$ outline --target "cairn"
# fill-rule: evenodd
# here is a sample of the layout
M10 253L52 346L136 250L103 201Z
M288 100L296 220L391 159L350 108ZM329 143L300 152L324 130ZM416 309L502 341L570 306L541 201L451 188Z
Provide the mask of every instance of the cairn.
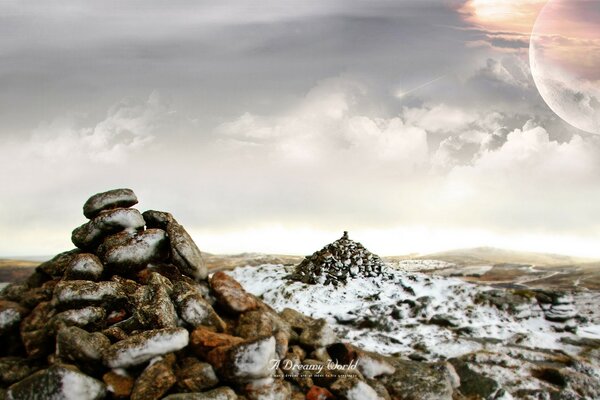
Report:
M14 400L77 399L190 400L277 399L338 399L363 400L390 398L385 387L374 377L392 374L395 369L383 359L374 361L373 356L340 342L324 320L310 318L290 309L278 313L242 288L240 284L224 272L216 272L209 278L199 250L186 230L168 212L152 211L140 212L132 207L138 202L130 189L118 189L92 196L84 205L84 215L90 220L73 231L72 241L78 248L60 254L39 266L26 281L10 284L0 294L0 397ZM363 261L357 272L378 273L380 260L344 237L331 252L351 274L356 264L344 264L347 259ZM359 367L345 371L329 367L331 359Z
M339 239L327 245L320 250L305 258L295 269L292 279L309 284L321 284L326 285L331 284L337 286L341 284L346 284L348 280L358 277L378 277L384 275L384 264L380 257L368 251L362 244L349 239L348 231L344 231L343 236Z

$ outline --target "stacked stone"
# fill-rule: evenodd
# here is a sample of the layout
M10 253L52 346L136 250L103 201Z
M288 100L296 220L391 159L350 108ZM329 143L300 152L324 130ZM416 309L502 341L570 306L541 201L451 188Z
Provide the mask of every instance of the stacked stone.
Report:
M308 284L321 284L325 285L332 284L336 286L340 284L346 284L349 279L355 278L360 276L365 277L380 277L385 275L384 270L385 265L380 257L368 251L362 244L349 239L348 232L344 232L343 236L339 239L311 255L306 257L295 269L292 279L300 281Z
M156 211L139 212L131 207L137 203L136 195L127 188L93 195L84 205L84 214L90 220L73 231L72 239L77 249L65 252L40 265L26 281L9 285L0 296L0 399L126 399L151 400L163 398L173 400L284 399L336 399L365 400L390 398L383 384L374 378L395 372L387 361L340 343L326 321L312 319L290 309L278 313L244 290L239 283L221 271L209 278L199 250L187 232L169 213ZM329 363L330 359L354 363L357 369L341 370Z

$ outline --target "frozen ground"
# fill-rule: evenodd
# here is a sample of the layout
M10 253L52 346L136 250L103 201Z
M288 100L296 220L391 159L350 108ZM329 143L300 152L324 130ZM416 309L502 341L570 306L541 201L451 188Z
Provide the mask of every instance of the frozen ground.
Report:
M508 343L530 348L557 349L576 354L578 348L565 344L565 339L600 338L600 293L585 291L567 297L552 310L532 298L519 297L521 302L508 301L494 306L482 300L482 293L491 293L492 287L468 283L456 278L432 276L412 271L424 266L428 269L439 268L439 263L424 263L420 259L417 266L403 261L404 269L388 268L391 279L369 278L358 278L341 287L311 285L287 281L286 276L292 271L281 265L263 265L256 267L241 267L228 272L250 292L258 296L279 311L287 307L296 309L314 317L325 318L332 324L339 336L368 350L389 354L419 354L429 359L454 357L504 343ZM553 322L546 318L559 312L565 321Z

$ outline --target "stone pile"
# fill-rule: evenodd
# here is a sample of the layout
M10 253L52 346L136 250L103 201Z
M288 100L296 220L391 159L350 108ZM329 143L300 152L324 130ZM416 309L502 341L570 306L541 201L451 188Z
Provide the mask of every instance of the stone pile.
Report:
M339 399L362 400L394 398L393 364L385 359L341 343L324 320L310 318L290 309L278 313L242 288L240 284L224 272L217 272L209 278L199 250L183 227L169 213L156 211L140 212L133 208L138 199L130 189L118 189L92 196L84 205L84 214L90 220L73 231L72 240L78 249L65 252L44 263L24 282L10 284L0 296L0 399L125 399L216 400ZM348 274L380 274L382 262L355 243L343 238L330 249L332 266ZM388 380L391 393L385 388Z
M385 277L384 269L385 265L380 257L368 251L362 244L349 239L348 232L344 232L343 236L337 240L311 255L306 257L295 269L294 273L290 278L309 284L337 285L347 283L348 279L359 277Z

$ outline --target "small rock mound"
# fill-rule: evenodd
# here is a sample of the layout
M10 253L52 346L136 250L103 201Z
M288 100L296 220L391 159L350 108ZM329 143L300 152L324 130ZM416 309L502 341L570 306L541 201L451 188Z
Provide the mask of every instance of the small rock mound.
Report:
M342 237L311 255L306 257L295 269L292 279L309 284L337 285L347 283L348 279L356 278L360 276L367 277L377 277L385 275L384 270L385 265L380 257L370 252L360 243L349 239L348 232L345 231Z
M345 354L338 349L346 349L324 319L310 318L290 309L278 313L243 288L235 279L221 271L209 277L198 248L190 236L171 214L158 211L141 212L130 207L137 203L137 197L130 189L118 189L92 196L84 205L84 214L90 220L73 231L72 241L78 248L60 254L39 266L26 281L9 284L0 295L0 399L23 400L77 399L82 400L118 399L149 400L211 400L317 399L323 393L330 393L333 398L355 400L389 398L386 388L375 382L371 358L357 349ZM342 356L352 369L345 375L331 365L331 360ZM377 360L376 375L392 374L395 370L386 360ZM337 345L335 355L328 354L328 346Z

